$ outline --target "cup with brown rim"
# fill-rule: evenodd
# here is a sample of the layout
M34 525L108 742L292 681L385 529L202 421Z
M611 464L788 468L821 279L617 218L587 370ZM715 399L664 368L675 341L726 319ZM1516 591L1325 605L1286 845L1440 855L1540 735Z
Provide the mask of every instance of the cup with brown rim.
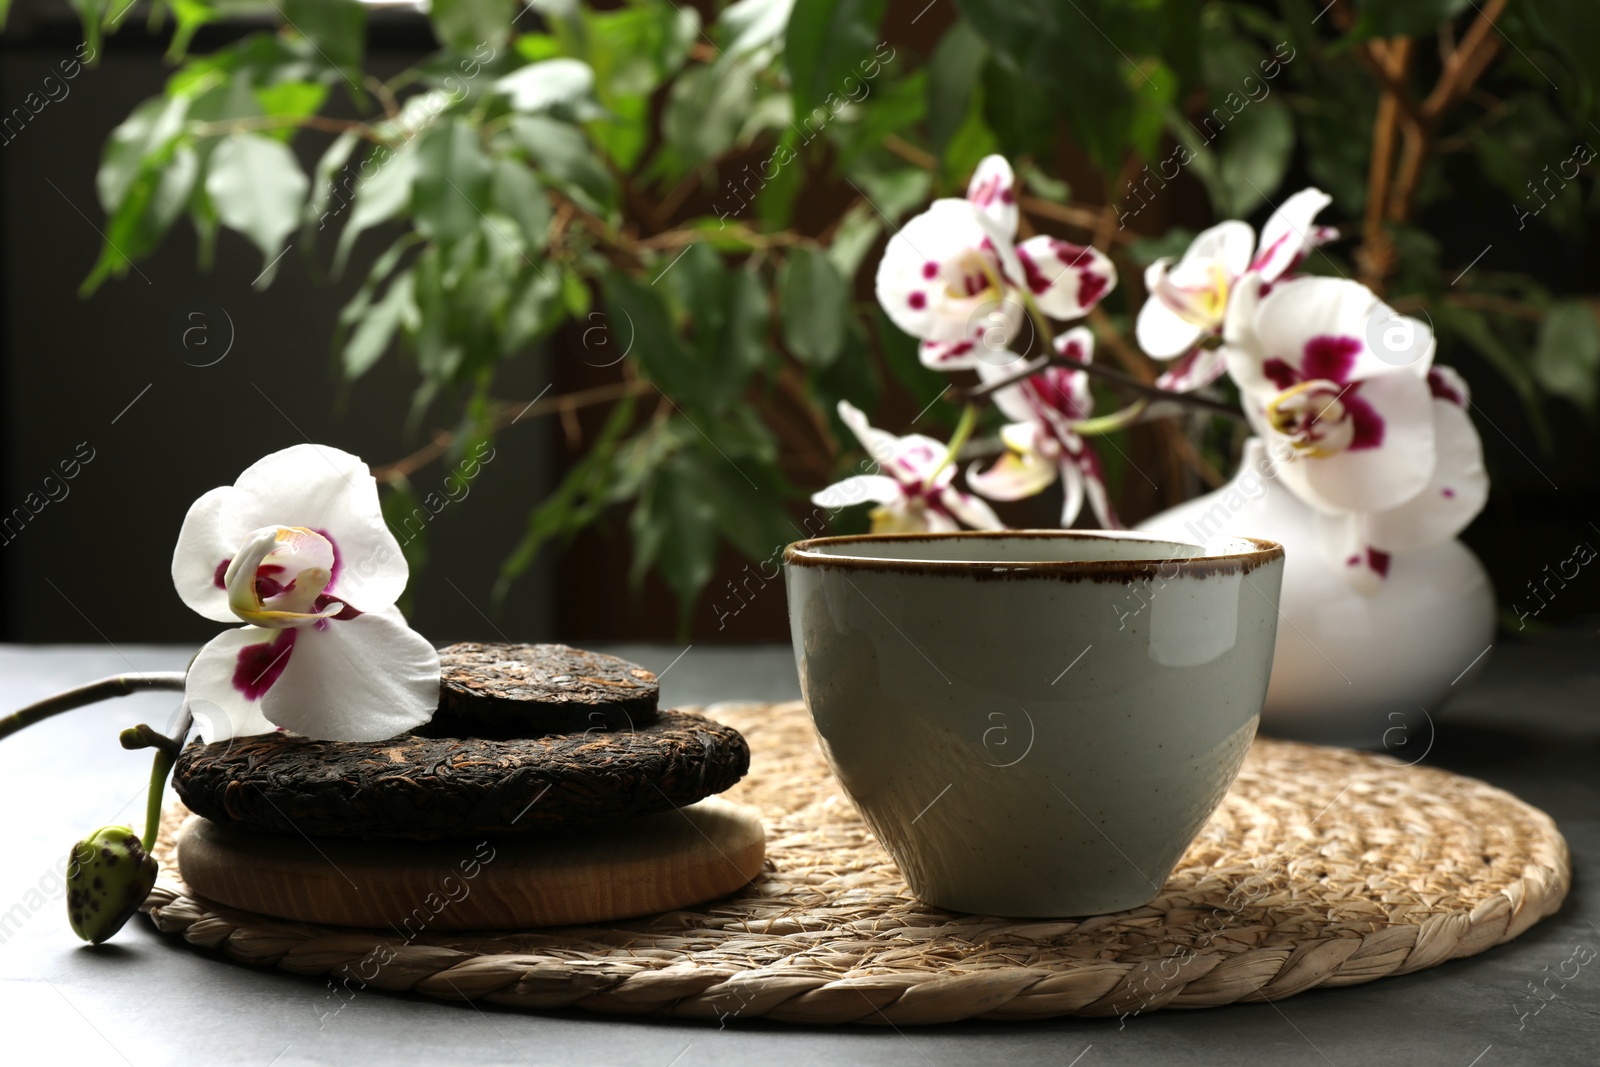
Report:
M1239 537L1203 547L1128 533L1057 530L865 535L811 539L788 546L784 557L792 637L803 693L833 772L920 899L951 910L1021 917L1072 916L1124 910L1150 902L1233 781L1255 733L1271 669L1284 550L1274 542Z

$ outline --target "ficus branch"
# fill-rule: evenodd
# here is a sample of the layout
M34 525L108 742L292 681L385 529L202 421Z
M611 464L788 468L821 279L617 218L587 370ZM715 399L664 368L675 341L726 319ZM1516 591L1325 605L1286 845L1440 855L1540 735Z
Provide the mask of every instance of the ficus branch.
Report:
M583 407L656 391L654 383L641 379L633 379L523 404L508 402L499 402L486 430L491 433L507 428L527 418L553 413L563 414ZM442 456L457 440L458 435L452 431L438 430L428 445L399 460L376 468L372 473L378 481L388 483L400 481Z
M58 714L112 698L150 690L183 691L186 673L182 671L138 672L108 677L53 695L10 714L0 719L0 740Z

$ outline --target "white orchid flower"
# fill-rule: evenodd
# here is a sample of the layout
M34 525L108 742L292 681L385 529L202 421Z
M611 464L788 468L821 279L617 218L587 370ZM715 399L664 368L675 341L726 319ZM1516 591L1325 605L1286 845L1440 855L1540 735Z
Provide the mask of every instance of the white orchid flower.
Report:
M1254 272L1269 286L1296 268L1312 248L1333 237L1334 230L1314 225L1315 216L1332 201L1319 189L1308 188L1287 199L1272 215L1262 230L1259 250L1253 229L1243 221L1228 220L1200 233L1175 265L1170 258L1159 259L1146 268L1145 281L1149 296L1136 317L1136 337L1143 351L1159 360L1180 359L1157 380L1160 387L1176 391L1193 391L1219 378L1226 368L1221 354L1201 342L1220 335L1232 292L1244 274Z
M986 471L979 472L976 463L968 473L968 484L978 493L996 501L1010 501L1037 494L1060 478L1065 493L1060 525L1070 527L1077 520L1086 496L1102 528L1119 529L1123 527L1112 509L1098 456L1072 425L1091 416L1094 401L1086 371L1053 365L1015 385L997 390L992 396L997 407L1012 421L1001 430L1008 452ZM1092 360L1094 338L1088 328L1078 327L1058 337L1054 344L1059 354L1086 364ZM998 381L1010 375L1023 363L1018 356L1010 367L981 363L976 370L985 381Z
M1470 394L1464 380L1451 368L1436 365L1427 372L1436 460L1432 476L1420 492L1401 505L1384 511L1323 516L1321 527L1323 546L1345 567L1348 578L1357 588L1374 592L1389 573L1394 556L1444 543L1457 537L1485 506L1490 489L1480 439L1468 413Z
M985 502L952 486L957 472L955 462L947 462L949 447L922 434L899 437L871 426L864 414L846 401L839 402L838 414L884 473L860 474L848 477L811 496L814 504L833 510L869 501L878 505L872 512L872 532L947 532L959 530L962 523L976 529L1003 529L1004 525Z
M245 470L233 485L209 490L191 506L180 532L172 564L173 581L183 602L208 619L247 624L223 633L202 648L188 670L185 697L206 742L272 731L276 725L310 737L331 740L382 740L428 721L438 705L440 660L432 645L409 627L394 605L408 581L408 567L398 544L382 519L375 480L361 459L332 447L302 444L268 455Z
M1309 276L1269 287L1255 274L1241 280L1229 309L1223 344L1228 370L1240 387L1245 410L1264 439L1275 470L1288 488L1318 511L1329 513L1377 513L1396 508L1417 496L1434 476L1437 456L1429 377L1435 343L1427 324L1401 316L1358 282Z
M1114 264L1097 250L1041 235L1015 245L1018 219L1014 173L1005 158L993 154L979 162L964 198L936 199L926 211L907 222L890 240L876 274L876 295L891 320L903 331L923 340L918 353L924 365L946 371L974 368L984 361L1001 361L1027 318L1026 299L1033 299L1044 314L1064 320L1084 315L1115 287L1117 279Z

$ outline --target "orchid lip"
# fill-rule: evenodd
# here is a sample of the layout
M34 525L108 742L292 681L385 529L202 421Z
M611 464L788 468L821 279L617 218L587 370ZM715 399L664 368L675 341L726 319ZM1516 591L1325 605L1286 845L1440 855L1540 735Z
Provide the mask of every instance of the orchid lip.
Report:
M1354 441L1356 428L1343 398L1351 388L1323 379L1311 379L1294 384L1277 395L1266 407L1266 419L1275 431L1288 438L1296 454L1316 458L1327 458L1345 451Z
M332 543L322 533L301 527L268 526L256 530L249 534L226 568L223 579L229 598L229 607L242 621L267 628L280 629L303 626L341 613L346 605L330 601L323 594L332 580L336 559Z

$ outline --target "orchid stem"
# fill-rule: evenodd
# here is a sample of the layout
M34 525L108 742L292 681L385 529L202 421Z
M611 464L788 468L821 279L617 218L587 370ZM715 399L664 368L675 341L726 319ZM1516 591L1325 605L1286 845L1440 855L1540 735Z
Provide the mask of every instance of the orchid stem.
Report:
M187 673L181 671L131 673L104 678L48 697L0 719L0 740L57 714L112 698L148 690L182 691Z
M965 395L970 399L977 399L1021 382L1052 365L1070 367L1104 379L1129 391L1138 393L1149 399L1172 402L1238 421L1244 421L1243 413L1228 404L1192 394L1167 390L1141 381L1119 370L1094 363L1087 363L1057 354L1041 356L1025 365L1014 374L982 384L967 391Z
M1054 351L1054 335L1047 318L1038 304L1036 298L1029 292L1019 289L1018 292L1030 316L1039 330L1048 351Z
M1141 399L1114 413L1086 420L1076 421L1071 424L1073 431L1083 436L1096 436L1115 432L1137 423L1150 405L1150 400Z
M193 722L192 715L185 703L174 736L162 738L171 744L156 745L147 794L146 818L142 844L147 855L153 850L160 828L162 804L167 779Z
M946 454L938 466L928 477L929 482L947 466L956 460L960 451L976 427L978 409L975 404L969 403L965 407L956 429L950 440Z

